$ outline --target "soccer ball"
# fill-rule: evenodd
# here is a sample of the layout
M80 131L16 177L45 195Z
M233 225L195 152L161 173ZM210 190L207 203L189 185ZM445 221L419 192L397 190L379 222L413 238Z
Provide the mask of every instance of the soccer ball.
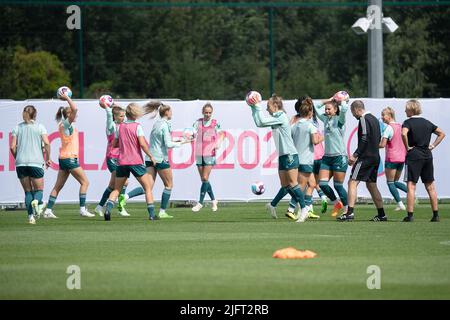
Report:
M261 102L262 101L262 97L260 93L256 91L251 91L249 92L248 92L245 99L247 104L250 106L253 106Z
M338 91L338 92L334 94L333 99L339 102L345 101L349 101L350 97L348 93L345 91Z
M56 92L58 98L62 98L60 97L65 94L66 95L70 98L72 97L72 92L70 88L66 86L61 86L63 87L58 88L57 93Z
M193 140L195 137L195 129L191 127L190 128L186 128L183 130L182 137L186 140Z
M112 106L114 102L113 98L109 95L102 95L99 100L99 104L103 103L103 105L107 106L105 107L110 107Z
M261 182L254 182L251 187L252 192L256 195L261 195L265 192L265 188L263 183Z

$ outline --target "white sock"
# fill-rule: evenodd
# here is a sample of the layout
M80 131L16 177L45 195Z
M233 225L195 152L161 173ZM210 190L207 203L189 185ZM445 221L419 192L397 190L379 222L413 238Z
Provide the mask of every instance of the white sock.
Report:
M164 209L160 209L159 214L164 214L165 212L165 210Z
M125 200L128 200L129 199L129 195L127 194L125 194Z
M80 211L85 211L86 209L85 205L84 207L83 205L81 208L80 206Z

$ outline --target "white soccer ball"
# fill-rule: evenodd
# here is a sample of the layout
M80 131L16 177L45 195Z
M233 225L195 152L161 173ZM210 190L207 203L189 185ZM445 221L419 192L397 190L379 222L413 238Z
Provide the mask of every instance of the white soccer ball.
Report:
M56 93L56 94L58 98L61 98L62 95L67 95L70 99L72 96L72 92L70 88L66 86L63 86L59 88L58 89Z
M182 135L185 140L193 140L195 137L195 129L191 127L187 128L185 128Z
M252 192L256 195L261 195L265 192L265 188L263 183L258 181L259 182L254 182L251 186L251 188Z
M334 94L333 99L339 102L345 101L349 101L350 97L348 93L345 91L338 91L338 92Z
M250 106L253 106L261 102L262 101L262 97L260 93L256 91L251 91L249 92L248 92L245 99L247 104Z
M107 106L105 107L110 107L112 106L114 102L113 98L109 95L102 95L99 100L99 104L103 103L103 105Z

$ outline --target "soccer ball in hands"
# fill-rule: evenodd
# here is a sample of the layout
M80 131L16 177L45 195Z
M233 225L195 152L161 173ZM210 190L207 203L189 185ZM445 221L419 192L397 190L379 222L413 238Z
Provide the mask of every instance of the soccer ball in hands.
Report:
M67 95L70 99L72 96L72 92L70 88L66 86L63 86L59 88L58 89L56 93L56 94L58 98L61 98L62 95Z
M113 98L109 95L102 95L99 100L99 104L101 105L102 104L107 107L111 107L112 106L114 102Z
M193 140L195 137L195 129L193 128L185 128L182 135L183 139L188 140Z
M253 106L261 102L262 101L262 97L260 93L256 91L251 91L249 92L248 92L245 99L247 104L250 106Z
M333 99L337 101L337 102L341 102L344 101L348 102L350 98L349 94L345 91L338 91L338 92L334 94Z
M251 186L251 188L252 192L256 195L261 195L265 192L265 188L263 183L261 182L254 182Z

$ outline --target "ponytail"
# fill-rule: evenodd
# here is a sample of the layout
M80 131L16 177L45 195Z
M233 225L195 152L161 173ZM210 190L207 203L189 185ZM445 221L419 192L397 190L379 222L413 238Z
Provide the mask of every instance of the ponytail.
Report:
M67 107L60 106L55 116L55 120L58 122L62 121L60 120L65 120L67 116L67 109L69 108L70 110L70 107Z
M164 105L162 102L158 101L151 101L144 105L144 114L152 114L151 118L155 118L156 117L156 113L157 109L159 111L159 115L161 118L165 116L165 113L172 108L168 105Z
M35 120L37 112L36 108L35 107L31 105L27 105L24 109L22 114L24 122L28 124L29 123L31 123L31 121Z

